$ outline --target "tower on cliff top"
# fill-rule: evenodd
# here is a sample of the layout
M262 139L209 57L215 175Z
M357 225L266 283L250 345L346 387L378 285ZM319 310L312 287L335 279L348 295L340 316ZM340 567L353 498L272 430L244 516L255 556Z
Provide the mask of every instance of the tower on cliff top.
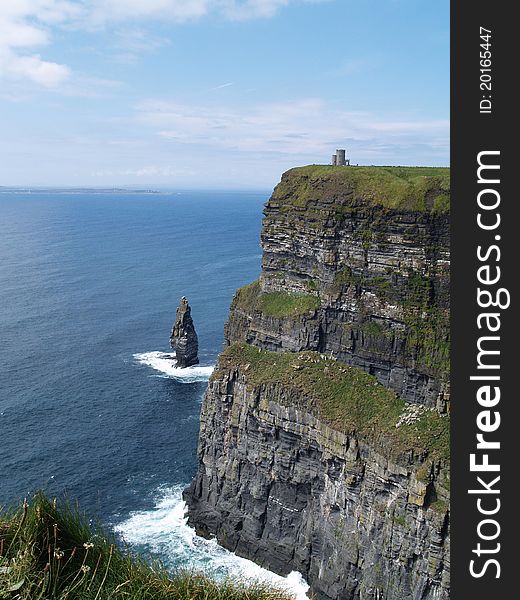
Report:
M333 155L332 156L331 164L334 166L349 166L350 164L350 159L346 159L346 150L344 149L337 149L335 154Z

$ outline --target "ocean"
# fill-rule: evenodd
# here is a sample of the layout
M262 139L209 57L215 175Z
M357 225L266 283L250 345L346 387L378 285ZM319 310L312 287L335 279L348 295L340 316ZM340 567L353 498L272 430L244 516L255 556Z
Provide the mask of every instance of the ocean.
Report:
M52 496L69 498L144 555L161 559L168 567L202 569L219 577L230 573L272 581L290 588L303 599L307 586L296 572L284 579L228 552L211 540L201 540L187 524L181 492L195 474L200 405L207 381L223 343L223 327L235 289L254 280L260 272L261 254L259 243L262 209L269 192L105 193L50 191L33 193L0 192L0 506L16 503L40 488ZM169 351L169 335L178 302L181 296L188 296L199 339L199 366L179 371L163 354Z

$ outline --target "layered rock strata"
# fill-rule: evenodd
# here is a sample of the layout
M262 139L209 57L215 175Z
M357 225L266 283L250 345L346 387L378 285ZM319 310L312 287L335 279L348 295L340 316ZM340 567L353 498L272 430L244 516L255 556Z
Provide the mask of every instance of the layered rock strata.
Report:
M317 169L294 169L285 174L266 206L261 238L263 253L261 277L253 286L237 291L225 330L227 343L239 340L267 349L297 351L310 349L329 354L375 375L381 383L395 390L407 400L447 411L449 400L449 215L443 202L450 194L444 180L424 178L422 196L415 188L395 191L403 195L402 202L376 196L377 191L359 191L360 184L348 173L339 179ZM269 301L278 295L307 297L306 309L286 313L269 310ZM383 178L380 187L391 185ZM261 295L267 302L257 302Z
M255 374L257 357L235 343L222 357L217 371L211 379L202 410L198 475L185 495L190 508L189 520L203 536L216 535L218 542L231 550L277 572L300 571L309 582L315 598L340 600L385 598L398 600L447 599L449 590L449 517L448 513L449 475L446 459L448 420L427 409L404 403L395 397L385 397L386 390L372 377L366 374L357 385L348 376L342 391L349 403L346 428L340 424L344 417L330 410L329 395L321 406L314 380L322 387L321 376L335 380L340 363L325 359L314 360L307 352L290 356L294 363L282 366L277 355L261 351L265 374L261 379ZM379 393L369 401L368 414L355 407L369 386ZM437 437L437 444L430 444L429 431ZM281 377L277 373L281 367L285 370Z
M285 174L266 207L262 233L263 267L259 281L236 292L225 332L227 348L220 357L202 404L197 475L185 494L189 509L189 521L202 535L215 536L222 545L284 575L296 569L308 580L315 598L322 600L449 600L449 390L448 386L449 318L449 220L446 198L450 194L445 171L426 171L313 167L293 170Z

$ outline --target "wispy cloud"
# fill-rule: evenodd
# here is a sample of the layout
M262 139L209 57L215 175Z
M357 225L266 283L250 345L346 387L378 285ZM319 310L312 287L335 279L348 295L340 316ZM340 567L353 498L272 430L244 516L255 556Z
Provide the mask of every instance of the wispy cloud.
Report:
M341 77L355 75L366 71L375 67L375 61L366 57L361 58L350 58L342 61L332 70L332 74Z
M210 88L209 91L213 91L226 88L234 85L234 82L229 82Z
M212 4L219 6L224 16L232 20L246 20L258 18L269 18L274 16L282 9L292 4L303 3L309 3L313 4L327 2L332 0L215 0Z
M339 143L355 150L360 159L378 156L380 161L388 160L396 150L416 145L430 146L433 150L442 148L447 157L449 121L445 119L403 119L401 115L388 115L384 118L367 112L352 112L335 109L317 97L290 102L257 104L232 108L223 106L203 105L196 106L156 100L145 101L136 107L136 118L138 122L149 127L160 137L178 144L202 144L207 147L220 148L256 153L274 153L305 157L316 160L324 159Z
M102 169L93 171L91 176L98 178L105 178L112 179L115 177L129 177L142 179L175 178L180 176L195 175L196 173L190 169L174 167L169 165L164 166L160 165L147 165L142 167L119 169Z
M222 2L224 14L229 18L236 20L245 20L253 18L264 18L271 17L275 14L282 8L287 6L291 0L245 0L241 1L233 0L225 0Z
M132 64L137 62L145 54L153 53L172 44L171 40L163 36L152 35L142 28L130 27L117 29L112 36L113 40L110 48L112 56L112 60L119 63Z
M87 4L85 19L89 24L98 26L116 22L126 22L134 20L151 19L169 20L177 22L184 22L206 16L213 4L218 4L218 0L95 0L91 0Z

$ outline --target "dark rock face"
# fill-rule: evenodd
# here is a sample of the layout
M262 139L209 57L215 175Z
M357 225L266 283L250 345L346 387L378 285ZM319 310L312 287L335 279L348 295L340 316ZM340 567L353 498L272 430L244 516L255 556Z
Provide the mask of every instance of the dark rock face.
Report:
M250 365L231 367L221 360L211 379L202 406L197 475L184 495L189 507L189 521L201 535L214 535L224 547L284 575L295 569L303 574L318 600L448 600L450 592L449 497L449 465L435 460L429 451L417 455L411 448L395 453L381 434L367 441L356 431L344 433L325 423L311 402L304 406L285 385L252 382ZM266 206L262 232L263 262L259 281L236 292L225 329L226 344L240 342L277 352L315 351L369 372L409 403L401 416L405 421L424 411L437 411L444 420L449 418L449 214L431 209L433 189L425 209L400 209L374 203L346 185L330 191L327 181L305 181L293 170L285 175Z
M192 366L199 363L198 356L198 340L191 314L191 309L186 298L182 297L176 312L176 318L170 336L170 345L176 354L177 365L182 368Z
M243 341L268 350L287 351L315 350L333 356L346 363L363 369L376 376L382 384L394 390L406 400L446 411L449 403L449 215L420 211L402 211L375 206L353 199L348 187L340 196L317 196L300 207L275 193L266 205L261 238L263 252L262 273L254 291L249 289L249 295L302 294L315 296L319 302L317 308L300 315L274 316L243 300L245 294L237 293L233 301L225 331L226 342Z
M310 584L313 597L322 600L449 600L449 524L447 480L443 465L426 462L424 457L406 453L396 458L384 441L369 445L355 434L347 435L325 425L282 387L275 385L250 387L247 371L221 369L214 374L203 402L199 447L198 475L183 495L189 506L189 522L203 536L215 535L221 545L283 575L295 570L301 572Z

